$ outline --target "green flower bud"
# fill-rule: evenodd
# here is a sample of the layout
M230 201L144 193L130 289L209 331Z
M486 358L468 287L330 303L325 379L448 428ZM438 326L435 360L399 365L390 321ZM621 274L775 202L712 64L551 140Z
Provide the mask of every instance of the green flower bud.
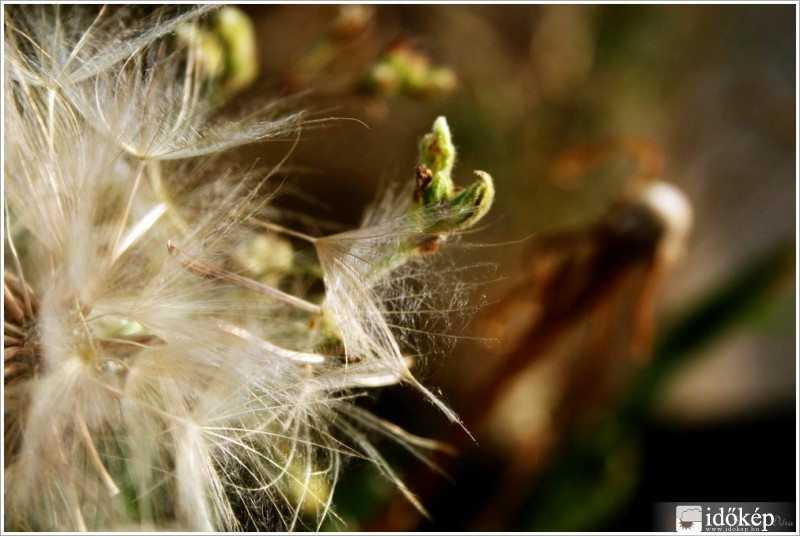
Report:
M445 117L439 116L435 121L431 132L423 136L420 146L420 164L425 166L430 170L434 177L441 172L447 177L441 180L450 180L450 195L452 195L452 182L450 178L456 157L456 149L453 143L449 126Z
M470 227L485 216L493 203L495 195L495 191L492 178L487 172L477 170L474 172L479 178L473 185L457 194L452 200L451 205L455 218L453 223L457 229Z
M250 85L256 78L258 74L258 66L255 31L252 22L246 14L238 8L227 6L214 15L213 22L213 28L221 40L225 49L225 71L224 92L230 95Z
M195 55L203 77L212 84L213 89L212 93L215 99L224 99L249 86L257 77L258 67L255 32L251 21L244 12L234 7L228 6L213 14L208 22L202 23L194 21L180 26L177 31L179 41L189 47Z
M448 234L472 226L486 214L494 201L495 193L492 177L487 172L477 171L478 180L466 189L455 188L451 175L456 157L456 151L448 124L444 117L439 117L435 121L431 132L423 136L420 146L419 164L416 169L416 186L413 198L415 208L420 209L419 218L426 233Z
M433 67L428 57L414 48L409 42L401 41L391 46L378 60L373 67L364 82L364 87L368 92L382 96L403 95L420 99L434 97L454 90L457 85L457 78L454 72L446 67Z

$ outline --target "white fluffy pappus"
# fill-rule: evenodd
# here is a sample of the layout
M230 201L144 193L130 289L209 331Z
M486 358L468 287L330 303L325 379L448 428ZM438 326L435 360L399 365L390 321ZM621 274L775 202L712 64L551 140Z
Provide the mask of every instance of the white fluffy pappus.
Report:
M346 357L362 366L369 366L383 370L399 382L409 383L419 390L453 422L462 424L457 415L414 377L410 370L407 356L417 350L415 341L422 336L436 336L444 334L440 330L426 329L425 323L442 328L449 318L467 315L471 309L466 303L468 283L459 279L460 269L442 266L431 267L432 258L449 236L429 233L425 229L436 225L438 220L453 217L452 211L435 216L412 208L409 202L398 200L394 193L366 216L361 228L314 240L327 291L324 307L333 329L341 337Z
M438 445L407 433L354 405L352 399L372 387L407 381L422 391L455 423L457 416L410 374L401 333L410 318L425 307L431 291L408 292L407 279L424 256L408 263L409 250L423 250L442 238L420 232L419 216L383 217L368 221L363 229L312 240L324 275L325 296L294 296L281 286L281 273L267 281L236 259L243 247L262 238L265 230L257 225L270 198L270 174L218 168L220 152L245 143L294 137L302 125L302 113L279 116L275 105L235 118L220 118L191 45L174 41L173 30L204 15L210 8L155 8L137 20L135 7L16 6L4 9L5 38L4 125L5 354L4 409L5 530L229 530L245 528L317 529L332 510L333 492L345 456L368 458L421 509L371 441L375 434L396 441L417 456Z
M4 50L5 61L12 65L6 76L51 89L58 89L83 81L109 69L155 41L175 31L179 25L219 8L209 4L202 6L165 6L105 5L92 8L78 5L41 5L6 5L3 9L5 33Z

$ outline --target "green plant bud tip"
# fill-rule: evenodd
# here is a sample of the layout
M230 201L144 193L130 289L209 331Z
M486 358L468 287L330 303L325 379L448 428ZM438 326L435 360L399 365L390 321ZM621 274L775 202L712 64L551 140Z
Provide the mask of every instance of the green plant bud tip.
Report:
M449 179L456 159L456 149L453 143L449 126L445 117L440 116L434 122L432 131L423 137L420 146L420 164L427 166L431 171L434 177L441 172ZM451 182L451 192L452 190L452 180Z

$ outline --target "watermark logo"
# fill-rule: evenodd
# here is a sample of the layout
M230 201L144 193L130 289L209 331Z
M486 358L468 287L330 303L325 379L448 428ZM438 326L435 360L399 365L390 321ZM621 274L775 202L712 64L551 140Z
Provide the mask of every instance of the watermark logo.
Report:
M655 529L662 532L669 531L690 534L714 532L764 532L771 531L796 532L796 503L739 502L735 503L716 503L696 503L688 505L679 503L654 503Z
M703 528L703 510L701 506L697 505L691 506L677 506L675 511L676 521L676 531L681 532L702 532Z

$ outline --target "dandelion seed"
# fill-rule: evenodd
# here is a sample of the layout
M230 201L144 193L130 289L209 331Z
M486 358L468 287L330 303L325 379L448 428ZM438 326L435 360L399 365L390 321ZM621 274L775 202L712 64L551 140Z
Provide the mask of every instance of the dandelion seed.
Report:
M213 5L197 6L164 6L153 9L141 6L99 6L95 9L66 5L6 6L4 20L6 35L4 50L8 62L14 65L10 74L27 82L56 90L80 82L108 69L153 42L175 30L178 26L217 8Z
M169 253L179 261L186 269L203 277L219 280L226 280L258 293L283 301L298 308L318 315L321 311L319 306L296 297L264 284L259 283L250 279L206 265L180 250L177 246L168 242L167 246Z
M158 46L143 49L130 58L118 69L100 72L95 78L77 86L70 95L76 106L97 129L116 139L118 144L133 156L145 160L185 159L216 153L259 140L294 137L303 113L280 115L280 101L274 101L260 109L245 111L236 117L220 117L217 111L220 105L211 98L216 88L208 80L198 59L195 47L175 48L162 43ZM158 69L148 68L158 64Z

